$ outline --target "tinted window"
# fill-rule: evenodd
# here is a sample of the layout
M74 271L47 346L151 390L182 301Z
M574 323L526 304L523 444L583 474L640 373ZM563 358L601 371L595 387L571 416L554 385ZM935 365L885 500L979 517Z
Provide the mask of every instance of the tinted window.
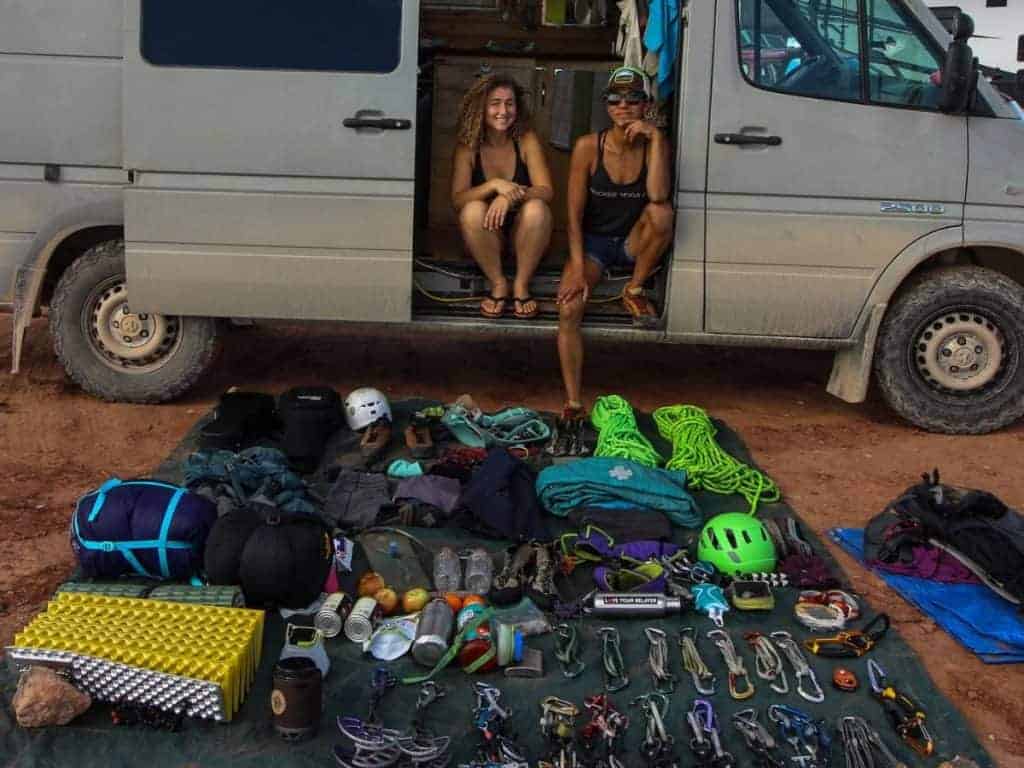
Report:
M154 65L272 69L389 72L397 67L400 57L402 0L212 0L142 0L142 56Z
M740 64L746 78L757 86L800 95L856 101L861 100L860 85L861 69L859 35L860 0L738 0Z
M941 51L913 22L904 10L889 0L873 0L871 13L868 17L868 38L870 46L869 65L869 94L872 101L913 106L936 107L941 93L939 74L942 66Z

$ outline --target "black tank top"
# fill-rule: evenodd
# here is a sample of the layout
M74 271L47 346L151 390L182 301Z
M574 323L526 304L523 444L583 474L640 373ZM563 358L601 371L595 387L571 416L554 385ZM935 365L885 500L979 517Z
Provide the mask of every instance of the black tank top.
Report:
M528 187L532 186L528 169L521 157L519 142L513 139L516 160L515 171L511 181L521 186ZM471 184L474 187L484 184L487 180L483 172L481 156L479 149L476 154L472 171Z
M643 166L636 180L626 184L615 184L610 178L605 168L603 158L606 130L599 133L598 160L595 172L590 176L588 197L583 216L583 229L585 233L623 237L627 236L649 202L646 185L647 175L646 150L644 154Z

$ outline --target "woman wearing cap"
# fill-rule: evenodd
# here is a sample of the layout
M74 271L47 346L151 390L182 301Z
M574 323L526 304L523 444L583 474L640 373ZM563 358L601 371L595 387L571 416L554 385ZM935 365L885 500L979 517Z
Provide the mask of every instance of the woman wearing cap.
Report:
M458 214L461 233L468 249L490 282L491 292L480 305L481 314L489 318L500 318L510 297L516 319L531 319L538 314L538 304L530 295L530 281L550 241L553 219L549 206L553 193L551 178L540 141L530 127L530 115L521 87L511 79L497 75L480 78L467 92L462 103L457 128L458 143L454 154L452 180L452 203ZM501 255L505 244L511 244L516 260L516 273L511 287L502 270Z
M643 284L657 267L672 240L674 213L670 203L670 142L657 127L643 118L650 100L648 79L642 71L622 66L611 73L604 97L612 128L579 138L573 148L568 183L568 227L570 255L561 279L557 299L560 310L558 348L566 394L565 419L574 419L583 416L581 385L584 347L580 327L588 296L607 271L618 265L633 271L623 291L621 299L637 325L645 326L657 321L657 311L643 293Z

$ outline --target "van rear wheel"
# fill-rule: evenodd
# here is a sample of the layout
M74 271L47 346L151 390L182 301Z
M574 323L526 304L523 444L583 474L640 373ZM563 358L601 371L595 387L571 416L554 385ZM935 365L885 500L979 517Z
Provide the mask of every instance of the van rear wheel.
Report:
M163 402L175 398L193 386L216 358L219 345L218 321L211 318L184 317L132 312L128 303L123 240L111 240L94 246L71 265L59 280L50 303L49 323L56 354L69 376L86 391L105 400L144 403Z
M889 309L881 325L875 355L875 378L887 403L906 420L929 431L956 434L982 434L1007 426L1024 415L1024 319L1020 310L1024 303L1024 288L1001 273L978 266L943 267L920 275L909 282Z

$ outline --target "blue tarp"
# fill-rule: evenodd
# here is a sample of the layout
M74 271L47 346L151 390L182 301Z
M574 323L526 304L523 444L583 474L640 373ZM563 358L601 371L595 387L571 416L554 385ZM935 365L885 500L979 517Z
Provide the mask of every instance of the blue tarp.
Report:
M948 584L873 570L903 597L921 610L962 644L985 662L994 664L1024 662L1024 616L1018 608L983 585L975 584ZM863 529L834 528L829 531L830 537L863 565Z

